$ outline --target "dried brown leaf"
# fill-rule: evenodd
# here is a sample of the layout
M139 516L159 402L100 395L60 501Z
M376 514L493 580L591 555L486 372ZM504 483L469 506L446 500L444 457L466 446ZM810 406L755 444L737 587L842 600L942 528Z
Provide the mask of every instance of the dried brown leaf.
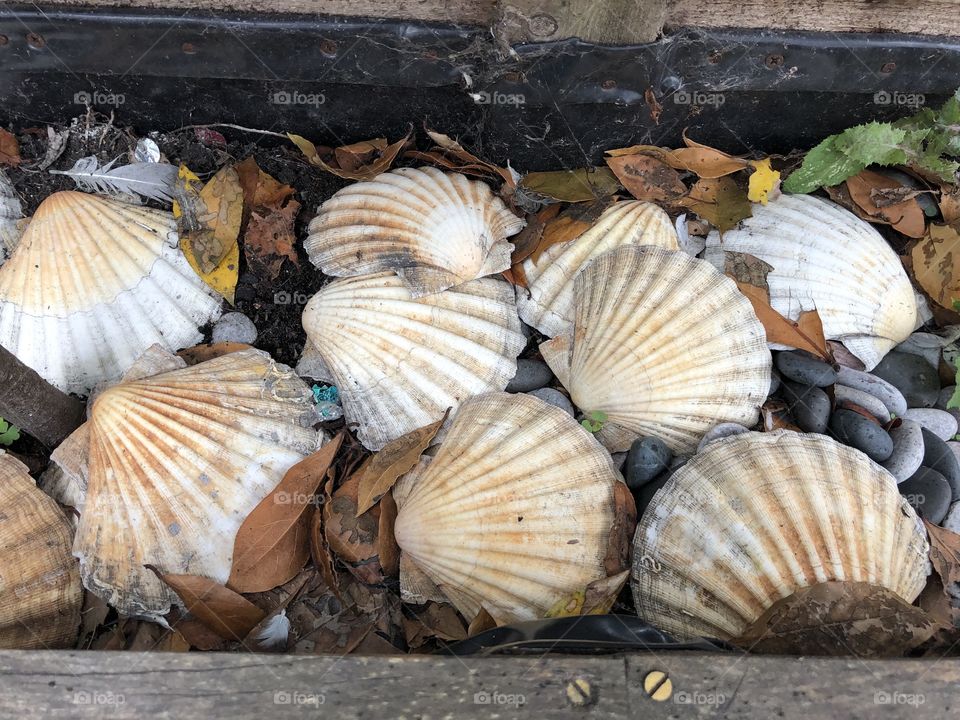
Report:
M913 276L922 289L937 303L948 310L954 310L953 302L960 299L960 233L956 225L945 225L931 224L928 228L927 235L914 245L911 252Z
M758 318L765 329L768 342L781 344L813 353L825 361L833 363L830 352L823 334L822 323L816 310L802 312L796 323L781 315L770 305L767 292L763 289L746 283L737 281L738 288L750 301Z
M763 290L768 295L769 291L767 276L774 267L761 259L749 254L731 251L726 251L724 255L724 273L739 283L743 283Z
M629 561L637 520L637 509L633 495L625 483L616 482L614 488L614 520L609 535L608 548L604 560L604 569L608 576L615 575L630 566Z
M261 170L251 155L236 167L244 197L246 223L243 238L244 254L251 271L259 277L272 280L278 277L285 259L289 259L295 265L299 264L295 248L294 223L301 205L291 197L295 192L294 187L280 182Z
M233 564L227 586L238 592L261 592L285 583L297 575L309 557L309 540L310 516L307 511L315 506L315 493L335 457L343 438L341 433L317 451L292 467L272 492L257 505L241 526L235 539Z
M392 144L387 144L385 137L340 147L328 152L326 148L319 148L302 136L287 133L287 137L301 150L311 164L342 178L354 180L369 180L391 168L396 158L410 140L410 132L405 137ZM345 160L346 166L340 164Z
M480 633L497 627L496 622L485 608L482 605L479 612L475 618L471 621L467 630L467 636L472 637Z
M318 506L318 510L312 515L310 527L310 541L311 557L323 580L337 599L343 602L343 598L340 592L339 576L336 571L330 548L326 540L323 525L324 514L322 509L331 501L334 480L333 471L328 471Z
M771 432L775 430L784 429L800 432L800 429L792 423L786 403L780 399L770 398L765 401L761 408L761 416L763 423L763 432Z
M607 167L591 167L566 170L527 173L520 181L520 187L537 195L558 201L575 203L605 198L618 192L621 186L613 172Z
M638 200L657 202L673 202L686 195L687 189L676 170L664 162L650 155L637 154L606 157L607 164L625 188Z
M930 560L936 574L940 579L943 592L950 610L949 616L940 620L947 620L943 624L953 627L960 626L960 605L957 598L960 593L960 535L924 520L930 541Z
M494 177L502 180L507 190L507 194L511 194L517 185L513 172L508 168L504 168L485 161L465 149L461 144L444 134L428 129L427 133L436 146L427 153L408 153L407 157L414 157L438 164L442 167L481 177Z
M683 135L687 148L671 149L648 145L639 145L607 151L607 155L613 157L641 154L645 154L656 158L676 169L692 172L703 178L717 178L732 174L750 167L750 162L693 141Z
M0 166L10 166L15 167L21 164L21 158L19 148L19 144L16 138L12 133L0 128Z
M244 343L228 342L219 342L221 343L203 344L181 350L176 353L181 358L189 365L194 365L232 353L252 349L252 346Z
M547 611L545 618L551 618L603 614L609 613L630 575L630 570L626 569L616 574L590 583L585 589L577 591L559 601Z
M852 201L875 222L883 222L891 225L900 232L909 237L918 238L925 234L925 219L923 211L915 197L909 197L898 202L881 206L875 200L875 191L887 189L901 189L910 190L891 178L869 170L865 170L847 179L845 183Z
M395 523L398 512L398 507L390 490L380 499L380 513L378 533L378 555L381 566L385 575L391 577L399 577L400 549L396 541L394 530Z
M596 200L591 202L574 204L569 206L558 214L542 211L545 225L538 244L530 256L531 261L536 265L545 251L554 245L573 241L589 229L611 204L610 200Z
M343 485L334 492L331 499L323 508L323 528L325 538L330 548L346 565L351 574L364 583L373 584L382 582L383 574L378 560L379 544L379 526L380 506L375 506L358 516L357 511L360 474L362 469L347 480Z
M652 87L648 87L644 92L644 99L648 107L650 117L654 124L658 126L663 110L662 104L659 101Z
M960 219L960 186L956 185L940 185L940 195L938 201L939 206L943 220L947 224L951 224Z
M702 218L708 221L722 233L737 226L740 221L752 215L752 209L747 190L728 177L700 179L690 190L688 195L677 200L675 204L694 212Z
M208 578L188 575L166 575L149 566L165 584L177 593L190 613L215 633L228 640L242 641L257 624L265 617L266 613L232 590Z
M936 629L936 623L922 610L909 604L887 588L860 582L827 582L803 589L775 603L740 637L730 642L756 653L795 655L817 655L869 657L901 656L929 639Z

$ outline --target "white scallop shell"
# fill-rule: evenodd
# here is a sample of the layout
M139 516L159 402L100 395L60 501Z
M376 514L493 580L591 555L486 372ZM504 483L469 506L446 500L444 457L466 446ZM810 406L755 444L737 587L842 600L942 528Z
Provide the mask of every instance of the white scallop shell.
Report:
M523 228L524 221L513 214L485 183L469 179L459 173L446 173L434 168L400 168L380 175L372 180L355 183L339 191L322 205L310 225L305 247L312 262L326 274L338 277L353 276L392 270L401 277L414 297L435 293L474 279L504 271L510 267L512 246L506 239Z
M720 245L723 250L750 254L773 266L767 277L772 308L795 321L802 311L817 310L827 338L842 342L870 370L896 345L907 338L917 326L917 306L913 288L898 256L883 238L870 224L832 202L811 195L783 195L765 205L753 205L753 216L744 220L739 228L710 235L708 242Z
M129 205L97 196L73 191L53 193L39 206L15 253L0 270L0 343L52 384L67 392L86 394L99 383L118 379L148 347L157 343L171 351L195 344L203 338L198 327L220 316L221 299L191 269L177 245L176 225L170 213Z
M37 488L24 465L12 456L0 450L0 579L0 648L41 649L72 647L77 637L83 600L83 591L76 561L70 554L72 531L68 519L56 503Z
M865 582L885 586L910 604L922 590L928 574L928 546L922 522L897 489L896 480L866 456L823 435L778 430L770 433L746 433L715 441L674 474L648 505L635 534L632 585L637 612L643 619L682 639L699 636L729 639L743 634L771 605L805 587L829 581Z
M574 279L590 260L607 251L623 245L653 245L670 250L679 250L677 234L669 217L662 209L651 203L632 200L619 202L608 208L590 228L575 240L550 246L535 263L531 257L523 262L522 267L528 288L517 287L518 309L521 319L548 337L553 337L566 331L572 326L574 314Z
M407 602L422 602L424 597L448 598L466 618L474 618L482 607L500 624L542 617L556 603L606 575L604 565L615 513L614 491L619 476L608 453L564 411L525 394L487 393L464 402L434 458L425 458L393 488L398 508L394 534L401 549L401 591Z
M288 368L273 361L267 354L250 348L192 366L114 385L95 398L86 428L89 434L88 486L74 546L84 585L126 615L154 617L165 613L178 598L144 566L150 563L164 573L200 575L224 584L230 575L235 535L248 514L275 488L289 468L319 447L318 433L310 427L317 419L310 389Z
M19 243L21 234L18 222L23 218L21 203L12 185L4 172L0 169L0 266L6 261Z
M516 357L525 345L511 287L503 281L490 278L472 281L436 294L414 298L401 280L390 272L340 280L323 288L306 306L302 320L309 340L299 370L304 375L316 376L311 370L321 360L317 374L327 375L339 388L347 421L359 424L358 437L367 448L376 450L406 433L440 419L448 408L455 408L472 395L505 388L517 371Z
M733 422L748 426L756 422L769 389L771 361L764 330L747 299L737 289L735 283L702 260L656 247L628 245L608 252L593 260L575 280L575 318L573 328L540 346L541 353L574 402L584 413L603 412L607 419L597 437L612 452L625 451L638 436L658 436L676 453L692 453L705 433L718 423Z

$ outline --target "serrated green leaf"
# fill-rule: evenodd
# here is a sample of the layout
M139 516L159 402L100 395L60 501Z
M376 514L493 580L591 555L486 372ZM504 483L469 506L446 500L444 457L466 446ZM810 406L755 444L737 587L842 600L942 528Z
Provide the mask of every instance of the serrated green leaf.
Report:
M784 191L791 193L808 193L822 186L835 185L865 169L864 165L852 159L835 146L835 141L838 136L830 136L807 153L801 166L790 175L782 185Z
M905 130L893 127L890 123L873 122L849 128L838 135L834 146L853 160L865 167L871 164L885 165L900 164L906 161L906 155L901 145L907 134Z
M20 438L20 430L15 426L0 418L0 445L7 446L12 444Z

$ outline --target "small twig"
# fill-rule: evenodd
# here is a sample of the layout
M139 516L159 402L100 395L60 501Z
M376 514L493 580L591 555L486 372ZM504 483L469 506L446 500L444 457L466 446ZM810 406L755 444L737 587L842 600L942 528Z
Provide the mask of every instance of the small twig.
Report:
M279 137L287 140L289 139L286 134L265 130L250 128L238 125L226 123L211 123L213 124L192 125L184 126L171 132L178 132L193 129L205 129L221 127L234 129L254 133Z

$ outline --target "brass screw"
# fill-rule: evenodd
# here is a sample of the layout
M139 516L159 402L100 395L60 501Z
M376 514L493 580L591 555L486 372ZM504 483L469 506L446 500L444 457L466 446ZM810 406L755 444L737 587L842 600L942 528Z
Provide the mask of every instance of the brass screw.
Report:
M779 54L771 54L766 57L764 62L767 67L772 69L780 66L784 64L785 59L783 55Z
M38 50L45 47L46 42L42 35L30 32L26 36L26 42L30 48Z
M885 62L880 68L880 72L883 74L889 74L893 72L896 68L896 62Z
M591 685L586 679L581 678L577 678L567 684L566 690L566 694L569 701L575 706L582 707L590 705L594 702L595 698L593 697Z
M335 56L338 51L338 43L335 41L324 37L319 44L319 49L322 54L329 56Z
M644 689L649 697L658 702L662 702L668 700L672 695L672 683L667 674L661 671L655 670L647 674L644 679Z

